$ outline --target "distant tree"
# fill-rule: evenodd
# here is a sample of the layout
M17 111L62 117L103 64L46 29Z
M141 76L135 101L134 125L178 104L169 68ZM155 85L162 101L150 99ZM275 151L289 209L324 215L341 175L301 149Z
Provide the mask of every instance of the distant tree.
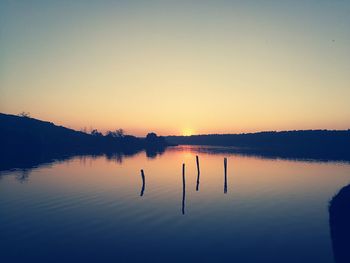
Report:
M152 132L150 133L148 133L146 137L146 143L150 144L148 145L151 146L165 146L166 144L165 138L161 136L158 136L156 133Z
M122 129L117 129L115 132L116 137L124 137L125 133L124 135L124 130Z
M149 133L148 133L146 137L147 140L154 140L158 138L157 134L153 132Z
M116 138L120 138L125 137L124 130L122 129L118 129L115 131L108 131L106 132L106 136Z
M102 136L102 133L97 130L98 129L94 129L91 131L91 135L96 136Z
M107 131L105 134L105 136L110 137L115 137L115 133L112 131Z
M28 118L30 118L30 113L28 112L24 112L24 111L20 113L19 112L18 116Z

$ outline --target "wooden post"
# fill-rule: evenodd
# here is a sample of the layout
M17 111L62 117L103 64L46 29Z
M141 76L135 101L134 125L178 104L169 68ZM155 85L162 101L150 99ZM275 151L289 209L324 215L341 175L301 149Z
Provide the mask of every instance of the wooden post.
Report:
M182 169L182 173L183 189L182 204L182 213L184 216L185 212L185 165L183 162Z
M196 156L197 171L197 178L196 191L199 191L200 173L199 158L200 157Z
M141 169L141 173L142 183L142 187L141 191L140 196L143 196L145 188L145 177L143 169Z
M224 161L224 192L226 195L227 191L227 159L225 156Z

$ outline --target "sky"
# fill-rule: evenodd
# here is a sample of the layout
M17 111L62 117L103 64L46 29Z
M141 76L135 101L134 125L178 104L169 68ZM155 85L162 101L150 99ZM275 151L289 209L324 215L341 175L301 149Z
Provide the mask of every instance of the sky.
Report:
M26 111L33 117L76 129L97 129L104 131L122 128L128 133L141 136L151 131L164 135L253 132L267 130L326 129L350 129L350 1L344 0L286 1L230 1L226 0L204 1L169 1L78 1L14 1L0 0L0 112L14 114Z

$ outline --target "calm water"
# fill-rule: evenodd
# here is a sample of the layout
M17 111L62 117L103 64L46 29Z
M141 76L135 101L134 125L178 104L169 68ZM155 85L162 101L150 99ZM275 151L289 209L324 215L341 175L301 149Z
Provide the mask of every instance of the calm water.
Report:
M2 171L0 179L0 262L150 262L282 262L333 262L332 242L330 236L328 208L330 199L344 186L350 182L350 165L342 163L280 160L229 154L198 152L199 147L174 147L152 159L147 158L145 152L118 161L100 157L78 157L25 171ZM199 155L201 172L198 191L196 191L197 179L195 155ZM224 157L228 157L227 194L224 193ZM183 203L182 163L186 163L185 199ZM142 185L140 169L144 169L146 179L144 193L140 196Z

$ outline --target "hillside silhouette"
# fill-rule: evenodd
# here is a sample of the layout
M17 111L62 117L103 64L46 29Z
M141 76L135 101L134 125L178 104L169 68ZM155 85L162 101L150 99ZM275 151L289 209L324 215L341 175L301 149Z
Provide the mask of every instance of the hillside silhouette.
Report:
M140 138L129 135L124 135L121 129L114 132L109 132L105 135L95 130L90 134L56 125L50 122L43 121L25 116L18 116L0 113L0 156L2 159L1 163L9 167L20 164L27 163L27 166L32 163L41 162L46 162L53 158L60 159L68 156L89 154L96 155L101 154L112 155L115 153L121 153L127 155L133 154L145 149L150 158L163 151L168 145L163 137L158 136L154 133L149 133L146 138Z
M350 161L350 130L335 131L323 130L290 131L278 132L265 132L242 134L222 134L183 136L158 136L154 133L149 133L145 138L141 138L124 134L123 130L109 131L104 135L96 130L92 130L90 134L60 126L49 122L31 118L26 113L19 116L0 113L0 170L16 167L31 167L39 163L44 163L65 158L76 155L86 155L127 156L145 150L148 157L153 158L158 154L163 153L166 147L172 145L198 145L221 146L211 150L215 152L236 153L261 156L271 158L310 159L315 160Z

